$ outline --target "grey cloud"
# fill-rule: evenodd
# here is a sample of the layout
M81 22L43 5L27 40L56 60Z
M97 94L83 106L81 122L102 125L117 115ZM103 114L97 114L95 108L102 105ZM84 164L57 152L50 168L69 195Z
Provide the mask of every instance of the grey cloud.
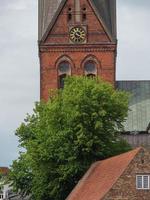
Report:
M133 1L127 4L127 2L125 1L119 1L118 4L118 41L117 74L117 79L122 80L150 80L150 72L149 65L150 61L148 45L150 44L150 37L149 39L150 31L150 26L147 25L147 23L150 18L150 13L148 9L146 8L150 8L150 6L142 9L141 8L140 6L137 6L141 3L137 1L137 3L133 8ZM147 3L145 2L147 1L142 1L144 7L144 2ZM123 5L128 5L126 6Z
M133 6L135 9L135 7L139 7L143 8L143 7L147 9L147 7L148 9L150 5L150 1L148 0L119 0L117 1L119 5L123 6L127 5L125 6Z
M37 0L31 0L33 1L29 0L0 0L0 10L21 10L30 9L30 10L37 5Z
M34 106L34 102L39 99L39 66L38 62L37 39L37 1L25 0L0 0L0 36L2 39L0 42L0 109L0 138L1 136L0 145L0 165L9 165L13 159L17 158L17 154L18 150L17 146L18 144L17 139L14 135L15 130L23 120L27 112L31 113Z

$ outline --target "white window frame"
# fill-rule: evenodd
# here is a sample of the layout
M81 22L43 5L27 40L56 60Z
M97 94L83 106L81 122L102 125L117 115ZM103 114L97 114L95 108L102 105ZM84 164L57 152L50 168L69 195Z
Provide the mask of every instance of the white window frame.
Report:
M136 175L136 189L139 190L149 190L150 188L150 175ZM142 186L140 189L138 186L138 177L142 177ZM148 179L148 186L146 189L144 186L144 177L147 177Z

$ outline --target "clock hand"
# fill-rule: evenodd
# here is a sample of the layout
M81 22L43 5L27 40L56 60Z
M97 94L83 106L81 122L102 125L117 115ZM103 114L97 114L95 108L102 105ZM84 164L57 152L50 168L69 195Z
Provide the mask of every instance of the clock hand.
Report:
M76 33L75 35L78 37L81 37L81 34L77 32Z

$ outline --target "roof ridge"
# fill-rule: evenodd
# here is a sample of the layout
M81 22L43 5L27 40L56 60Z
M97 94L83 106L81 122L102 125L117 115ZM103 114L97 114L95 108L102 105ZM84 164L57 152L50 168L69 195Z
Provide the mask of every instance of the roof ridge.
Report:
M66 200L70 198L70 196L72 193L74 191L79 188L80 191L82 189L82 185L83 185L85 180L89 177L92 171L94 171L98 164L98 162L99 162L101 161L97 161L92 164L90 166L88 170L78 182L77 184L69 195L66 199Z
M61 0L58 6L57 7L57 8L54 14L51 19L50 23L49 24L45 30L45 32L42 37L41 40L42 41L44 41L47 37L47 35L51 29L54 25L57 18L64 6L67 0Z
M139 152L140 151L145 148L141 147L139 147L135 149L127 152L119 155L117 156L112 157L109 159L113 158L121 156L120 157L122 156L120 155L124 156L122 155L128 154L132 152L135 152L135 154L132 159L129 160L129 164L128 162L127 164L120 175L120 176L118 176L114 182L111 187L111 189L120 177L122 175L133 160L135 157ZM102 199L103 198L107 195L110 190L110 189L103 195Z
M91 200L93 197L90 195L95 195L95 200L102 199L110 190L116 182L124 172L135 157L135 156L144 148L140 147L135 149L110 158L108 158L102 161L98 161L92 164L88 171L85 174L80 180L78 183L69 195L66 200L82 200L86 199L87 200ZM109 181L108 183L108 179L110 179Z
M102 164L103 161L110 160L110 159L120 157L126 154L128 154L135 151L136 153L140 152L138 151L145 148L141 147L138 147L138 148L125 152L115 156L110 157L100 161L96 161L99 162L101 162Z

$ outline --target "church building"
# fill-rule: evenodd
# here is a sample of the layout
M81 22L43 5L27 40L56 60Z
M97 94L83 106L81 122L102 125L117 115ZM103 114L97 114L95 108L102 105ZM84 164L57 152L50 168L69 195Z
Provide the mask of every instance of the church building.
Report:
M116 35L116 0L45 0L39 0L39 46L40 68L41 80L40 78L41 88L41 99L47 100L48 98L49 89L62 88L64 83L64 78L68 75L98 76L107 81L115 85L116 59L117 40Z
M116 0L39 0L39 20L38 41L39 49L40 71L40 95L41 99L47 101L49 96L50 89L63 88L64 84L64 77L74 75L93 76L99 76L104 80L109 82L116 88L130 92L132 94L130 99L128 119L125 124L124 138L128 140L131 145L136 146L145 145L150 147L150 81L116 81L116 63L117 47L116 14Z

